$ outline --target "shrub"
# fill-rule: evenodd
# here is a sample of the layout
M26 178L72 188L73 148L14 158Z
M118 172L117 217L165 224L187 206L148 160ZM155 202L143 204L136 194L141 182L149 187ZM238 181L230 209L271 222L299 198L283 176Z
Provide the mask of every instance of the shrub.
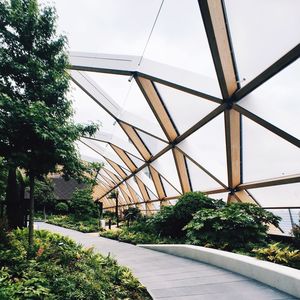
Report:
M58 213L63 214L67 213L69 209L69 208L67 204L68 203L60 202L55 205L55 209Z
M194 244L214 247L228 250L247 249L251 250L253 248L253 244L266 244L267 236L268 222L278 227L278 223L281 218L273 215L273 214L253 204L238 203L234 203L215 209L202 209L195 214L192 221L185 227L188 242Z
M90 217L89 219L83 220L79 220L75 217L72 215L55 215L51 216L48 216L47 223L60 226L71 229L76 230L87 233L88 232L95 232L99 230L99 222L97 218Z
M30 261L26 257L26 250L28 238L28 230L16 230L7 235L7 242L0 243L0 293L0 299L6 300L15 299L50 299L63 300L68 299L72 300L117 299L151 299L145 288L135 279L127 268L118 266L115 260L109 257L104 257L93 253L91 249L86 250L68 238L45 231L35 231L34 256Z
M300 251L291 249L289 246L284 246L278 242L273 244L269 244L267 247L258 249L254 249L253 251L258 259L265 260L276 263L295 268L299 269L300 267Z
M92 195L92 190L91 188L88 188L84 189L76 189L71 198L70 203L70 208L71 212L75 215L76 218L83 220L83 219L87 219L90 217L97 217L97 205L94 203Z
M133 244L158 244L171 243L169 242L171 241L166 238L161 238L155 234L151 233L142 232L136 231L132 231L131 228L124 227L122 228L111 230L106 230L99 233L99 235L103 237L121 241L121 242L125 242Z
M153 227L156 232L161 235L166 237L170 236L175 238L184 236L185 234L182 230L184 226L188 224L191 220L194 214L201 209L206 208L210 208L215 209L221 207L225 205L221 200L216 200L209 198L204 194L199 192L189 192L180 197L178 201L174 206L170 206L164 207L155 215L148 222L149 225Z

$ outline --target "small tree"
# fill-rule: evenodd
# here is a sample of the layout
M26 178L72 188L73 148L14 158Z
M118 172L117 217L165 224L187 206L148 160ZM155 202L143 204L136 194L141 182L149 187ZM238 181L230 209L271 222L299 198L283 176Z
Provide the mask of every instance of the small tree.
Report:
M97 205L93 200L92 193L92 189L93 188L90 187L83 189L76 189L74 192L70 201L70 209L71 211L75 216L78 220L84 220L89 218L90 217L96 217L97 215Z
M124 210L123 214L124 216L124 218L127 222L128 227L130 224L130 222L137 220L142 216L141 213L140 209L136 207L129 207L128 209Z

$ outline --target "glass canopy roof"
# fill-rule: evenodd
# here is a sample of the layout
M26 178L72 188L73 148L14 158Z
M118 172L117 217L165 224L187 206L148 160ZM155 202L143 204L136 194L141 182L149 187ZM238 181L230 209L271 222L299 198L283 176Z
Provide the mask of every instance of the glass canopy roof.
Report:
M82 1L55 0L59 20L59 31L68 35L70 51L70 73L73 83L71 95L74 100L76 122L100 121L103 125L94 138L83 138L77 142L83 159L104 162L104 167L98 177L100 196L106 208L112 208L115 204L106 197L115 188L119 189L121 206L136 205L149 211L159 209L160 205L173 203L184 192L199 190L225 201L253 202L268 208L300 208L300 123L300 83L300 30L300 1L292 0L239 1L233 0L200 1L144 0L96 0Z

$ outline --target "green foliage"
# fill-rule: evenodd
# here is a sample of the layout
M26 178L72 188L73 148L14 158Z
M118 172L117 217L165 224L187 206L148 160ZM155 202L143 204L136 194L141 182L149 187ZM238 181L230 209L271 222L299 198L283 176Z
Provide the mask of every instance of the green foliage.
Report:
M93 200L92 193L92 188L88 187L89 188L81 189L76 189L73 194L70 201L70 212L74 214L77 219L83 220L87 219L90 217L96 217L97 215L97 206Z
M46 222L51 224L60 226L71 229L80 231L85 233L90 232L95 232L99 231L99 221L97 218L89 217L88 219L82 220L78 220L78 218L73 215L67 214L69 215L56 215L48 216Z
M55 198L54 192L54 188L53 184L49 180L45 178L44 180L37 180L35 183L34 195L35 203L37 209L44 209L51 210L53 209L55 205L57 200Z
M64 202L60 202L55 205L55 209L58 213L63 214L67 213L69 210L68 204Z
M128 223L139 219L140 217L141 219L141 212L139 208L135 207L129 207L128 209L124 210L123 214L124 216L124 220L128 221Z
M132 231L131 227L124 227L110 230L106 230L99 233L100 236L116 240L133 244L157 244L174 243L174 241L171 242L170 240L166 238L162 238L156 235L156 234L138 231L136 229Z
M36 237L34 245L34 255L30 261L26 259L27 230L16 230L8 234L6 241L0 243L0 299L7 300L40 299L61 300L70 299L68 300L121 299L151 299L145 288L135 279L127 268L118 266L115 260L108 257L93 254L92 249L84 249L69 239L65 237L45 231L36 231Z
M6 165L4 159L0 157L0 205L5 201L6 185L7 178L8 174L8 170Z
M109 219L114 219L116 218L115 213L116 212L108 211L104 211L103 214L103 218L108 220Z
M280 218L261 208L252 204L238 203L235 203L215 209L201 209L194 215L193 220L184 228L187 232L187 240L192 244L214 247L227 250L240 249L252 249L254 244L264 244L267 239L267 235L268 223L278 226Z
M278 242L273 244L269 244L268 246L263 248L255 249L253 251L256 255L257 258L280 264L291 267L295 268L300 269L300 251L298 250L294 250L289 246L284 246Z
M206 208L216 209L216 208L224 206L224 203L220 200L215 200L208 197L202 193L198 192L191 192L185 194L179 198L178 202L174 206L170 206L164 207L148 221L149 226L153 227L156 233L166 237L170 236L175 238L182 237L185 235L184 231L182 230L184 226L188 224L193 217L193 213L194 214L201 209Z

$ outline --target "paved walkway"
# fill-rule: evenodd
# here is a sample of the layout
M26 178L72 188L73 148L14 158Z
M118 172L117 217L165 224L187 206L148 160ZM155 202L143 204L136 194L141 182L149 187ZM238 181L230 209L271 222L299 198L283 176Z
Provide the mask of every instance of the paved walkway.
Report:
M79 243L86 247L94 247L95 251L105 255L110 254L116 258L120 264L129 267L142 284L146 286L148 290L154 299L189 300L223 300L227 299L234 300L254 300L275 299L277 300L298 299L246 277L206 264L142 248L137 247L133 245L99 237L95 234L86 234L41 222L37 222L36 229L45 229L68 236Z

